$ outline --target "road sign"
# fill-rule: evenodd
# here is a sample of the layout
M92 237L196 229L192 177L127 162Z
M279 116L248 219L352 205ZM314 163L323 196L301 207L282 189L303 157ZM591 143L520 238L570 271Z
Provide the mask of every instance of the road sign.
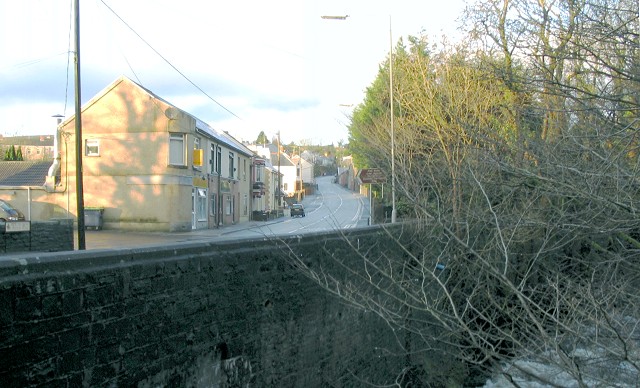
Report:
M30 222L28 221L16 221L12 222L6 222L5 225L5 231L6 233L17 232L26 232L30 231Z
M366 169L362 169L358 172L357 176L362 184L373 184L386 183L387 179L385 174L383 170L378 168L368 168Z

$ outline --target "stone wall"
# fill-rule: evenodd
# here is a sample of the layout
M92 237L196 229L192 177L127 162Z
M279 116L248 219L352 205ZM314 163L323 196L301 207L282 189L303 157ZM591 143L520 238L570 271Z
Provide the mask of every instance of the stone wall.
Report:
M284 252L292 253L309 265L336 269L337 262L329 257L332 250L349 252L344 234L337 233L307 235L278 240L239 240L221 243L181 243L163 247L108 250L75 251L34 255L22 254L0 262L0 387L58 386L221 387L239 386L280 387L360 386L366 381L376 384L392 383L407 361L389 327L372 313L345 305L302 274ZM377 229L350 232L358 244L392 243L391 238Z
M0 255L11 253L35 251L46 252L53 252L74 250L73 223L73 219L54 219L49 221L31 221L30 232L14 232L6 233L4 223L0 224Z

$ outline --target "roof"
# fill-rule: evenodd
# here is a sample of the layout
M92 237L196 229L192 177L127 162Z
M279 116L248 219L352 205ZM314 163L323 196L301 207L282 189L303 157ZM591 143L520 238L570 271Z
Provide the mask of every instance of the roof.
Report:
M45 183L49 168L53 162L49 161L45 162L41 161L0 161L0 186L43 186Z
M254 144L250 144L248 148L252 151L264 158L270 160L272 165L277 166L278 164L282 167L288 167L295 166L295 163L291 160L290 156L283 152L278 153L278 145L271 143L263 146Z
M296 165L287 154L282 152L278 155L277 151L274 153L272 153L272 161L275 165L279 165L282 167L289 167L296 166Z
M196 118L196 130L224 144L230 148L232 148L239 152L243 153L248 156L253 156L254 152L252 151L241 142L237 140L227 132L221 132L213 128L204 122Z
M12 145L35 146L53 146L54 142L54 135L48 134L50 135L21 136L13 136L7 137L0 135L0 145Z
M196 130L209 137L216 140L224 145L248 156L253 156L253 152L232 136L226 132L222 132L213 128L206 123L189 113L181 109L153 92L149 89L123 75L122 75L115 80L94 96L82 107L81 111L83 112L105 95L122 83L128 83L133 86L138 88L154 99L162 102L171 108L175 109L194 119L196 123ZM65 125L75 118L75 114L65 120L63 124Z
M151 97L169 106L185 113L187 113L162 98L143 86L127 77L122 75L116 79L92 97L81 107L81 112L83 113L102 98L122 83L127 83L143 91ZM62 127L74 120L76 115L74 114L66 118L61 124Z

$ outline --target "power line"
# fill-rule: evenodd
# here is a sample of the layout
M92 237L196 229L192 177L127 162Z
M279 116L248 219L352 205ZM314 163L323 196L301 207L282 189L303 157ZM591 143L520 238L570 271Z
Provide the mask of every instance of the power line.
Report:
M14 64L10 66L6 67L6 69L19 69L24 67L28 67L43 62L47 61L51 59L59 56L68 54L68 52L58 52L60 53L53 54L46 57L43 57L19 63Z
M170 66L179 74L186 80L207 97L216 104L235 117L241 120L241 118L234 113L223 105L217 101L206 92L189 78L174 65L151 45L139 34L124 20L107 4L106 4L104 0L100 0L109 10L146 45L163 60Z

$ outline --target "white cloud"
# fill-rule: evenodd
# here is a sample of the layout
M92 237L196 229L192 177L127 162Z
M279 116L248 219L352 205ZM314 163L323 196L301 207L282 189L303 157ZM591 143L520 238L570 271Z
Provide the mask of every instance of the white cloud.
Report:
M423 29L432 36L452 27L462 7L462 0L453 0L439 7L430 2L364 0L340 1L282 0L271 2L252 0L221 2L150 0L94 0L81 2L81 39L82 97L85 102L122 73L141 83L155 93L221 130L226 130L238 138L252 139L262 130L275 133L279 130L285 142L307 139L328 143L347 139L343 104L358 104L389 51L389 28L391 23L394 44L400 36L417 35ZM23 0L0 3L1 27L0 56L0 134L49 132L47 128L53 114L73 115L73 63L65 54L69 49L71 2ZM179 74L171 64L218 102L241 118L235 118L206 97ZM105 5L106 3L144 39L145 43L116 17ZM345 21L323 20L320 15L351 15ZM164 59L152 50L147 43L159 52Z

